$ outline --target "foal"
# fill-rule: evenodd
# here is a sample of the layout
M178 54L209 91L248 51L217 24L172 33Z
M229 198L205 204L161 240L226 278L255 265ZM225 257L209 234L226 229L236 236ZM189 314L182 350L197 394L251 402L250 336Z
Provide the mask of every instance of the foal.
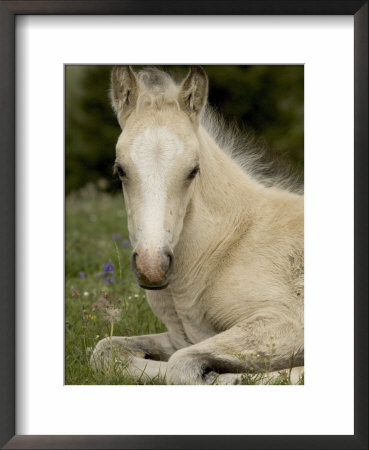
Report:
M128 66L116 66L111 73L111 101L122 131L116 146L115 170L122 182L132 248L132 268L140 286L147 290L147 300L153 311L167 327L168 332L143 336L106 338L98 343L91 358L94 369L108 370L114 360L122 361L125 371L144 382L159 375L165 377L167 384L236 384L241 382L243 372L264 372L266 364L272 378L278 375L278 371L303 364L304 344L303 311L303 243L304 205L302 196L276 186L270 186L250 174L251 167L243 167L230 154L232 143L227 142L207 108L208 79L203 69L194 66L179 86L166 73L153 69L145 69L137 74ZM303 368L295 367L291 373L291 382L297 382Z

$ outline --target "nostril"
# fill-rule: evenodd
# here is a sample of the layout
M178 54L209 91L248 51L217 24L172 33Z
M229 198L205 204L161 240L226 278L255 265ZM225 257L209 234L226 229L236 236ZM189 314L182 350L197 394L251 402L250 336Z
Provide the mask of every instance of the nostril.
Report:
M138 254L138 253L134 251L133 253L132 251L131 259L131 263L133 268L136 269L137 267L136 261Z
M171 263L171 255L168 253L165 254L166 258L166 264L168 268L170 267Z
M166 270L167 272L172 265L173 259L173 253L169 250L165 250L163 253L165 257L165 262Z

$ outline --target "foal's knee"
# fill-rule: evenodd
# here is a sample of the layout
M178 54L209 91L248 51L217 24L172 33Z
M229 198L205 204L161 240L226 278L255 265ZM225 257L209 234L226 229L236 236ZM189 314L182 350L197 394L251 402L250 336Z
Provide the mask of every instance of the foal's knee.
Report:
M186 384L204 384L204 373L202 361L196 353L188 352L185 348L174 353L169 359L166 376L167 384L185 385Z
M189 384L193 385L214 384L239 384L241 378L235 374L226 374L220 375L219 371L224 372L227 363L225 362L218 361L210 354L204 353L186 348L178 351L172 355L168 362L168 366L166 376L167 384Z

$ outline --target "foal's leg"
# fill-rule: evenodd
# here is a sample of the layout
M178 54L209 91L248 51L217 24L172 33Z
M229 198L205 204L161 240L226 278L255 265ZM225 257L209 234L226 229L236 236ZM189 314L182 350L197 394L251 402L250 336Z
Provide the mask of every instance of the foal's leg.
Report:
M131 372L132 376L145 380L147 377L142 378L142 371L146 367L146 373L150 372L150 378L163 372L158 361L166 361L176 350L171 341L168 332L158 334L127 337L108 337L99 341L94 350L90 360L90 364L94 370L98 370L107 371L113 367L118 370Z
M288 376L290 384L295 385L299 384L301 378L304 373L304 366L299 367L294 367L291 369L287 369L283 371L275 371L264 374L263 373L260 377L258 373L256 379L256 384L260 385L271 384L272 381L277 379L281 377L281 372L286 374ZM226 373L217 375L215 380L215 384L226 384L224 385L232 384L241 384L242 380L245 375L236 373Z
M92 355L94 359L100 355L104 357L111 351L111 344L118 353L127 353L145 358L149 358L155 360L160 360L167 361L169 358L176 350L171 341L168 332L155 334L125 337L118 336L106 337L98 342Z
M152 378L158 375L163 376L166 366L163 361L167 361L172 354L178 349L189 345L185 333L176 313L170 293L162 291L159 292L151 291L146 293L147 299L153 311L166 325L168 332L157 334L145 335L129 337L121 337L105 338L98 343L91 357L90 363L93 369L106 371L113 365L115 370L121 370L122 373L128 371L135 378L141 382L147 381L148 377Z
M291 360L294 354L294 365L301 365L303 361L303 332L291 322L278 323L259 320L251 322L239 324L226 331L192 346L179 350L172 355L168 362L166 379L168 384L238 384L241 379L241 372L248 372L255 373L265 370L266 360L268 369L275 370L289 369Z
M152 381L154 379L160 379L165 381L167 369L167 362L150 360L137 357L131 357L127 365L124 369L124 373L132 377L136 380L141 384Z
M95 348L90 360L90 364L95 371L103 371L109 373L112 369L115 373L119 373L130 376L141 383L148 382L155 378L160 378L165 379L167 367L167 360L176 350L170 340L168 332L166 333L128 337L108 337L100 341Z

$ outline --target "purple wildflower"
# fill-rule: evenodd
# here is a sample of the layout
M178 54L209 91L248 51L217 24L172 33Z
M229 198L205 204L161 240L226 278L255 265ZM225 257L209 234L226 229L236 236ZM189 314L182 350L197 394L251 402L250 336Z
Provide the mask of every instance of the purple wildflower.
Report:
M112 240L115 241L119 241L121 238L121 234L117 233L113 233L111 236Z
M115 267L113 263L112 264L110 260L108 263L104 264L103 268L104 272L104 275L109 273L113 273L114 271L114 267Z
M78 275L80 279L81 278L85 278L86 277L86 273L82 271L80 271Z
M114 277L108 277L103 280L107 283L114 283Z

